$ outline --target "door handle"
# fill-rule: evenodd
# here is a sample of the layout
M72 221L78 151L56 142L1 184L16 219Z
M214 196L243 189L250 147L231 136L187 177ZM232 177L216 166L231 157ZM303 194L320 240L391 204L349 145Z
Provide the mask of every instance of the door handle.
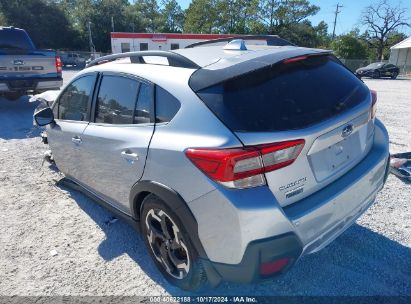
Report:
M121 156L126 160L131 163L134 163L134 161L138 160L138 154L136 153L134 153L129 150L126 150L121 152Z
M78 136L77 135L73 137L72 138L72 142L76 144L80 144L82 143L82 139Z

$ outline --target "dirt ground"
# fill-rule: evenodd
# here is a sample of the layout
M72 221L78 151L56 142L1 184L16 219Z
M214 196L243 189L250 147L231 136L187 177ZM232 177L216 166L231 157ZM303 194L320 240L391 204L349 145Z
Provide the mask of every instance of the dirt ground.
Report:
M48 147L40 142L39 130L32 127L32 115L35 105L27 102L29 98L25 97L15 103L0 98L0 296L17 295L187 295L165 281L152 263L141 239L131 227L121 221L111 222L112 214L78 192L55 184L63 176L42 162L42 155ZM217 288L203 293L209 295L368 295L411 295L411 183L406 183L391 175L384 189L378 196L376 204L349 229L327 248L315 254L302 258L292 270L282 277L255 284L242 285L225 283ZM378 92L378 116L386 125L390 135L390 152L411 151L411 79L395 80L365 80L367 85ZM65 81L72 76L74 72L64 73Z

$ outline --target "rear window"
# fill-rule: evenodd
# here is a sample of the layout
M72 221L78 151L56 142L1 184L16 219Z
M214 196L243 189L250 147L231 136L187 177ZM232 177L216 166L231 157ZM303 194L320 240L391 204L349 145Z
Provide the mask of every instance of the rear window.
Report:
M19 49L30 50L34 49L34 46L31 40L25 31L21 30L13 29L2 29L4 30L0 30L0 49Z
M283 131L304 128L330 118L356 106L367 98L369 92L366 86L332 56L314 56L301 61L286 64L280 63L234 78L223 83L198 92L199 96L217 117L233 131L244 132Z

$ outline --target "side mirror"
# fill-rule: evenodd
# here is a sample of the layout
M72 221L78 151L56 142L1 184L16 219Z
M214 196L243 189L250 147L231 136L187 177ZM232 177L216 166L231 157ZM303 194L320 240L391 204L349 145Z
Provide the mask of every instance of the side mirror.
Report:
M34 113L34 119L37 125L40 126L44 126L50 124L54 122L54 115L52 110L50 107L46 107Z

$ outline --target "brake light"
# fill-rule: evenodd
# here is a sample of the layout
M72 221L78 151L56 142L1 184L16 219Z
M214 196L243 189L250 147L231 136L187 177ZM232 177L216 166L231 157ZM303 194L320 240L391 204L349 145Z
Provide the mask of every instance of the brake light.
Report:
M62 73L62 63L61 58L60 56L56 56L55 59L55 64L57 72L58 73Z
M376 110L377 96L377 92L373 90L370 90L372 100L370 114L370 119L374 119L375 118L377 109Z
M283 61L283 64L287 64L296 62L301 61L307 59L308 56L300 56L298 57L290 58Z
M304 145L304 140L294 140L290 141L241 148L223 149L191 148L186 150L186 155L193 163L197 167L211 179L229 188L247 188L259 186L266 184L264 173L280 169L293 163L301 151Z

